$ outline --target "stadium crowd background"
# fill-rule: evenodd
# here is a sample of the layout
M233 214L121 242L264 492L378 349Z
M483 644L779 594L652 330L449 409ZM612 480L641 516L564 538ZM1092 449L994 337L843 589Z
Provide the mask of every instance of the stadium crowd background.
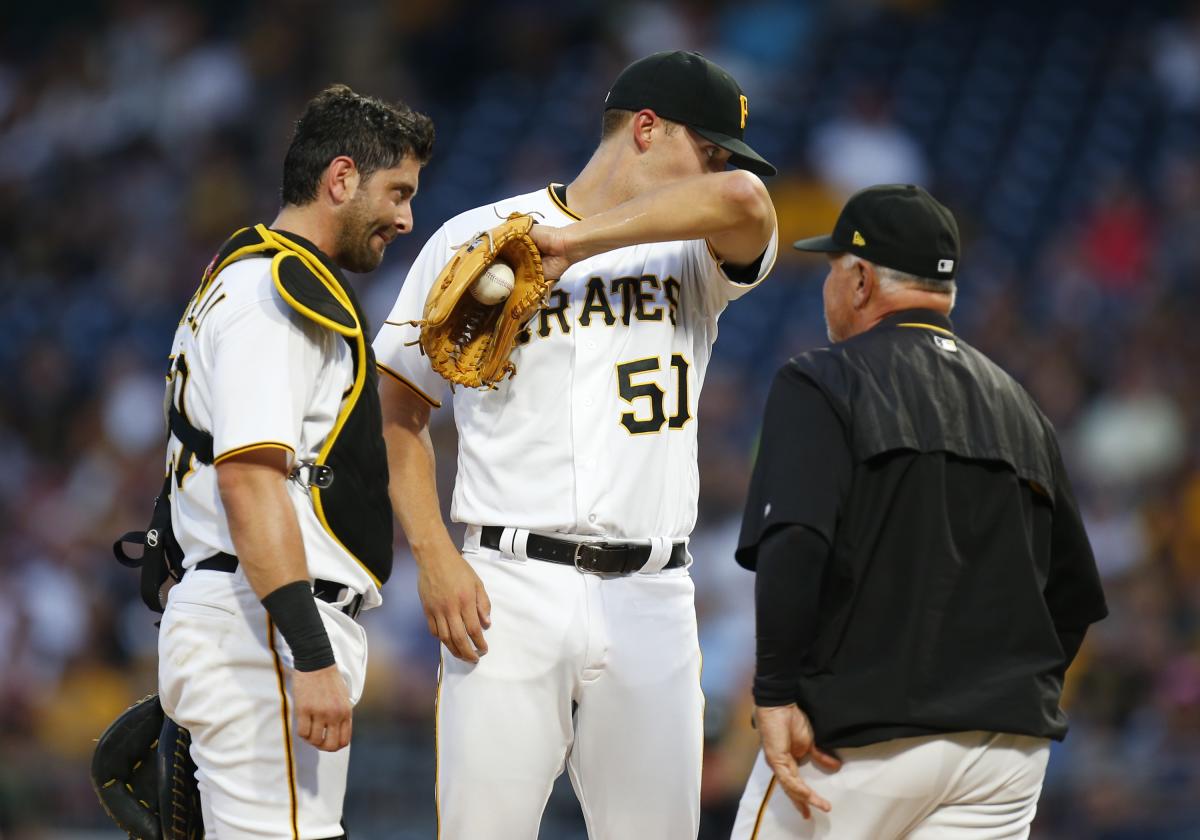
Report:
M273 218L289 125L309 96L335 80L384 98L402 98L435 118L439 138L415 205L416 233L393 244L381 270L357 281L377 326L422 241L460 210L573 175L596 143L605 86L628 60L662 48L696 47L732 71L749 94L748 140L781 170L771 182L784 241L827 230L847 193L870 182L920 182L956 212L965 238L956 327L1028 386L1059 429L1110 597L1111 617L1094 629L1068 681L1072 734L1053 750L1035 838L1200 838L1200 42L1200 4L1007 0L804 3L776 0L477 4L450 0L216 3L116 1L6 5L0 13L0 628L0 837L115 838L87 783L91 741L128 703L154 688L155 625L136 597L136 575L113 562L108 546L119 532L144 525L162 466L161 379L172 329L213 250L236 227ZM701 519L693 540L708 711L703 838L725 837L755 744L747 722L753 645L752 580L731 558L765 390L775 369L791 354L824 341L819 284L824 269L785 251L768 283L727 310L701 402ZM438 648L425 629L407 549L400 541L384 607L364 617L372 648L368 692L357 712L347 824L358 838L432 837L432 713ZM584 837L568 786L557 788L542 836ZM443 409L434 434L452 446L453 425ZM451 487L453 458L442 458L441 489Z

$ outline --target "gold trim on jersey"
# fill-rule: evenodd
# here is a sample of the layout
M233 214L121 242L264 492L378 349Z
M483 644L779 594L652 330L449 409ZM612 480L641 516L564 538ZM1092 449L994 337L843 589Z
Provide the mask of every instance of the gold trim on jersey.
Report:
M435 697L435 780L434 792L435 796L436 838L441 839L440 802L440 745L439 734L440 730L439 723L440 702L445 668L445 655L443 651L440 655L440 662L438 672L438 682Z
M568 207L558 196L554 189L555 186L562 186L556 183L552 183L546 187L548 194L555 206L572 219L576 221L582 221L582 217L577 214Z
M704 660L703 652L699 645L697 635L697 651L699 658L699 666L697 678L701 702L700 727L700 740L699 751L701 770L703 766L704 748L705 741L703 720L705 720L707 700L702 687Z
M213 466L218 465L227 459L257 449L272 448L284 450L294 456L295 452L294 448L288 444L274 441L265 441L248 444L234 448L214 457L213 462Z
M750 840L756 840L765 814L768 803L778 781L777 777L773 775L768 785L758 812Z
M777 263L779 252L778 243L776 242L775 252L772 256L770 264L767 267L765 271L760 270L760 277L753 286L766 280L770 275ZM778 229L777 226L773 235L777 240L778 236Z
M382 372L386 374L411 390L420 398L428 403L434 408L440 408L442 403L430 396L405 377L377 360L376 367Z
M255 224L252 229L262 240L236 249L206 273L201 285L181 320L182 324L192 306L210 287L220 273L235 261L254 254L273 250L270 267L274 288L289 306L308 319L354 341L356 359L354 380L349 390L343 393L342 403L333 427L327 436L315 460L318 465L324 464L365 386L368 368L368 347L352 300L340 283L322 261L303 245L260 224ZM289 257L297 259L312 273L347 316L351 325L336 322L298 300L287 289L280 279L280 264ZM357 557L341 540L330 525L321 501L321 488L314 486L309 488L315 514L322 527L335 543L358 565L364 570L375 586L381 587L382 583L370 568ZM265 442L222 454L214 463L249 448L274 445L295 453L291 446L272 442ZM243 235L252 228L242 227L233 236Z
M910 328L919 328L931 330L944 334L948 336L954 337L954 333L951 331L939 326L929 324L914 322L909 323L900 323L895 326Z
M711 243L706 237L705 242L710 255L717 264L728 281L738 286L749 288L753 288L767 279L773 270L777 262L778 256L778 247L776 247L775 252L772 256L771 261L764 270L760 267L759 275L752 283L738 283L730 278L725 270L724 266L725 260L719 257ZM777 237L778 233L777 228L773 236ZM767 247L769 248L771 243L769 241Z
M267 615L267 641L272 654L281 701L285 753L286 757L290 802L290 815L293 840L300 840L298 825L298 800L296 788L295 764L292 747L290 711L287 697L284 673L281 659L275 645L273 620Z
M304 246L274 232L259 223L254 229L279 251L272 259L272 274L274 285L284 299L300 313L346 337L355 339L356 357L355 376L349 398L344 399L334 425L321 448L314 462L319 465L324 464L358 399L366 382L368 357L366 341L352 303L344 290L322 262ZM325 288L346 311L353 321L353 327L343 326L313 311L296 300L285 289L279 278L279 264L288 256L299 258L317 277ZM315 513L323 528L338 546L362 568L378 588L383 585L371 569L349 550L329 524L321 499L321 488L312 485L310 492Z
M725 260L719 256L711 242L705 237L704 242L711 257L719 266L723 266Z

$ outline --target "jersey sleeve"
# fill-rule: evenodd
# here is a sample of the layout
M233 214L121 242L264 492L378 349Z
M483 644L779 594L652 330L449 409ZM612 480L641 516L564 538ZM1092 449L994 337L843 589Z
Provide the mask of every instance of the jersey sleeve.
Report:
M821 390L807 378L786 368L777 375L768 398L757 456L751 479L736 556L738 563L748 568L755 568L761 542L776 527L789 525L804 525L832 546L841 507L848 495L853 476L854 462L842 421Z
M295 454L300 443L302 426L317 375L325 361L318 328L301 320L278 298L258 299L226 314L210 335L212 366L211 404L214 463L252 449L274 447Z
M408 322L422 319L426 298L437 277L453 256L455 249L444 226L424 246L409 271L392 309L373 342L376 363L382 375L389 376L401 382L434 407L440 407L446 383L433 369L417 344L421 330Z
M690 240L684 244L684 261L686 273L693 278L707 313L716 315L730 302L749 292L763 281L773 269L778 254L778 227L775 228L759 263L758 272L749 282L739 282L730 278L712 247L706 239Z

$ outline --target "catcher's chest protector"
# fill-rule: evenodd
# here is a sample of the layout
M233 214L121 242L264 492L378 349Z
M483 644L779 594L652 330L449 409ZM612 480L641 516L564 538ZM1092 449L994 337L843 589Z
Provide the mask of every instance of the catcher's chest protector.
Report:
M388 493L388 474L374 353L367 337L369 329L358 299L338 267L304 238L258 226L242 229L225 243L205 276L199 294L232 262L251 256L271 257L275 288L285 302L303 316L341 335L351 349L355 379L341 406L335 426L323 445L316 463L328 467L322 482L309 484L315 511L323 527L365 568L379 586L389 578L392 562L393 518Z

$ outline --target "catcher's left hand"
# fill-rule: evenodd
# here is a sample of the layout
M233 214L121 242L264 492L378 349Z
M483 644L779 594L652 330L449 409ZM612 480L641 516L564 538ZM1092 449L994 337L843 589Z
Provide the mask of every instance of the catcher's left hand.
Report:
M434 370L452 383L473 387L496 387L496 383L513 374L516 368L510 360L519 333L538 310L546 303L550 285L544 275L539 251L529 234L535 222L530 215L514 213L500 225L478 234L460 247L434 283L427 297L423 319L412 323L421 328L420 343ZM513 269L514 287L506 299L491 305L481 303L470 294L471 285L498 259Z

